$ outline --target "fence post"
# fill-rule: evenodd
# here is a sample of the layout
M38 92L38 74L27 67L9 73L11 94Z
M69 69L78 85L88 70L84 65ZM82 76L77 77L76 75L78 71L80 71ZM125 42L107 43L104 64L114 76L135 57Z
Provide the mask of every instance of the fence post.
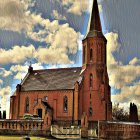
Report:
M98 140L100 136L99 134L100 130L99 119L98 122Z

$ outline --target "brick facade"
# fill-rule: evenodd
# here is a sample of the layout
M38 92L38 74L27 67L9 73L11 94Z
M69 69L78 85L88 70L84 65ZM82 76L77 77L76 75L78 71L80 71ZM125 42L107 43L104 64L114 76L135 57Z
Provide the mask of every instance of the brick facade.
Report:
M26 105L25 101L28 96L29 99L29 114L37 114L38 113L34 110L36 109L35 104L40 101L36 101L39 99L45 100L45 97L49 98L48 99L48 101L47 101L50 106L53 107L54 114L53 115L55 120L60 120L64 119L68 120L72 120L73 114L73 92L75 91L69 90L63 91L47 91L43 92L41 91L24 92L20 92L20 102L19 106L18 106L15 103L13 107L15 111L15 113L10 112L12 113L9 115L13 117L10 118L14 119L21 118L19 119L23 118L23 115L28 113L25 112L25 105ZM68 98L68 107L67 112L64 111L63 100L64 96L67 96ZM15 99L18 97L16 96L14 97L12 97L11 100L14 98ZM45 115L46 114L43 114L42 119L44 119ZM44 109L44 108L43 105L39 107ZM19 107L19 115L18 112L18 108ZM55 104L57 105L54 105Z
M17 85L17 89L15 94L11 97L10 104L10 119L19 119L23 118L24 114L38 114L40 108L42 112L41 116L43 119L47 119L57 121L61 120L62 121L76 121L81 120L82 124L85 121L80 119L86 118L86 122L90 121L101 120L112 120L112 105L110 97L110 89L108 76L107 72L106 55L106 44L107 42L104 36L103 37L100 21L97 2L98 1L94 0L93 8L91 18L89 31L87 35L83 41L83 64L81 68L65 69L47 70L41 71L39 70L35 72L31 66L29 68L28 73L23 81L25 81L21 85ZM55 81L51 81L53 77ZM28 103L27 105L26 99L28 99Z

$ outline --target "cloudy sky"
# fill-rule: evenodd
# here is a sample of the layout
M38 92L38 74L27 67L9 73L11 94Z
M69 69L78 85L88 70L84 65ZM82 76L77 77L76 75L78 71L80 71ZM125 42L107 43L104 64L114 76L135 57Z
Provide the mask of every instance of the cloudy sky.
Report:
M73 67L82 65L82 45L81 41L86 33L90 13L93 0L1 0L0 3L0 97L2 109L9 109L9 97L14 93L16 85L21 82L28 70L28 66L32 63L33 68L36 69L64 67ZM139 7L140 1L138 0L98 0L103 30L103 32L108 41L107 48L108 71L109 75L113 102L119 102L127 106L131 102L139 103L140 98L139 94L140 90L140 45L139 47L140 41L139 36L140 30L139 25L140 27L140 11Z

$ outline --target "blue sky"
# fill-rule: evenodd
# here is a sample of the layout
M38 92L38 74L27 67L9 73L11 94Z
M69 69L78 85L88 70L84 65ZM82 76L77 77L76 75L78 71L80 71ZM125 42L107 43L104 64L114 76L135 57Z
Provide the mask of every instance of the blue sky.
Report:
M35 69L82 66L82 45L81 41L86 32L93 0L20 0L6 0L4 1L0 1L0 89L1 103L2 109L9 109L9 98L15 90L16 84L21 82L27 72L30 61ZM140 1L138 0L98 0L103 30L103 32L108 41L107 48L107 53L108 71L110 82L112 89L112 102L119 102L123 105L128 106L129 102L134 102L139 105L140 77L140 57L139 53L140 47L139 48L140 41L139 37L140 29L140 14L139 16L140 11L139 7Z

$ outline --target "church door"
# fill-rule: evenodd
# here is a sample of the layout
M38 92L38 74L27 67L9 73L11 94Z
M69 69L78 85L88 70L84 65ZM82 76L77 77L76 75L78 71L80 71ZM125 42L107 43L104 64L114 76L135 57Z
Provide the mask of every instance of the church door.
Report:
M38 115L41 119L42 117L42 109L38 109Z

